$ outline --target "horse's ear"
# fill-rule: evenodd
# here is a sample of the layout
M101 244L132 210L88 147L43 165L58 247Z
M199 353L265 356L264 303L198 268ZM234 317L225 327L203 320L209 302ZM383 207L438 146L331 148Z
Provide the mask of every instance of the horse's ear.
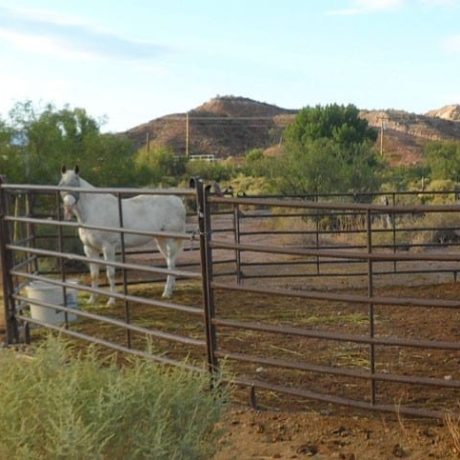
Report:
M74 169L75 172L78 176L80 169L79 171L79 167L77 164Z
M63 164L61 168L61 173L64 174L66 173L66 166Z

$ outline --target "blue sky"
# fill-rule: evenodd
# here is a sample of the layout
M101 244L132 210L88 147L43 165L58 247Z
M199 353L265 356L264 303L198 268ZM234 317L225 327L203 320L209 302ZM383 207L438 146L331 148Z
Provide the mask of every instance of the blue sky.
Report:
M278 2L263 0L234 0L226 2L215 0L20 0L10 1L0 0L0 116L5 117L16 101L32 100L36 105L51 102L59 106L83 107L94 117L107 117L105 131L121 131L168 113L185 112L218 95L243 96L289 108L328 103L352 104L365 109L395 108L420 113L449 104L460 103L460 0L285 0Z

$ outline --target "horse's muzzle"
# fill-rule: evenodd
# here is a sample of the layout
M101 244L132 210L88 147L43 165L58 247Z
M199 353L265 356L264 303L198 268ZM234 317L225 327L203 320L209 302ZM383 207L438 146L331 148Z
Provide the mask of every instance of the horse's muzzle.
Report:
M72 218L74 213L74 209L76 205L76 199L72 195L68 194L63 197L63 201L64 219L69 222Z

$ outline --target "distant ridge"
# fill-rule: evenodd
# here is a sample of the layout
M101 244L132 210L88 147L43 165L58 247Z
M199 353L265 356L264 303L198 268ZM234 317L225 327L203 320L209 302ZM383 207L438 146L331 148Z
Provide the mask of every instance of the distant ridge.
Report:
M430 111L426 113L427 116L440 118L442 119L456 121L460 121L460 105L456 104L451 105L447 105L439 109Z
M278 142L284 127L291 122L297 110L284 109L271 104L256 101L245 97L219 96L189 111L189 154L212 154L219 158L224 158L230 156L240 156L252 148L267 148ZM184 155L186 150L185 142L186 122L186 113L165 115L129 130L125 134L133 140L138 148L145 146L148 138L152 147L159 145L164 145L170 147L179 155Z
M272 104L256 101L249 98L232 96L218 96L187 112L189 119L189 154L212 154L219 158L243 156L250 149L257 148L266 149L269 154L279 154L283 151L278 147L282 142L282 130L293 121L299 109L285 109ZM424 115L414 114L399 110L362 110L359 115L366 119L370 125L381 131L383 119L384 135L383 152L391 164L416 164L421 162L424 144L432 140L460 140L460 121L460 105L450 105L440 109L431 111ZM151 148L160 145L170 147L177 155L186 155L186 113L177 113L164 116L135 127L123 133L133 140L137 148L145 147L148 140Z

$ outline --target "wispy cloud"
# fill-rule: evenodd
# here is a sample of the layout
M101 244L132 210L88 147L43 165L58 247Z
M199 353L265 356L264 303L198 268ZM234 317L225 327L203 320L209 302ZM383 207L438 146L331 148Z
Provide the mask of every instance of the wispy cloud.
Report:
M426 6L433 7L451 7L456 6L459 4L459 0L420 0L421 3Z
M126 61L143 61L155 59L169 52L167 48L156 43L132 39L118 35L79 18L61 16L49 11L11 8L0 4L0 40L8 42L14 46L36 53L46 54L71 59L102 59Z
M390 11L395 11L410 3L409 0L349 0L347 6L340 9L328 11L327 14L332 15L352 16L371 13L385 12ZM460 0L415 0L413 3L427 7L456 7L460 2Z
M368 13L385 11L397 9L404 5L404 0L351 0L348 6L342 9L334 10L329 11L328 14L333 15L355 15Z

